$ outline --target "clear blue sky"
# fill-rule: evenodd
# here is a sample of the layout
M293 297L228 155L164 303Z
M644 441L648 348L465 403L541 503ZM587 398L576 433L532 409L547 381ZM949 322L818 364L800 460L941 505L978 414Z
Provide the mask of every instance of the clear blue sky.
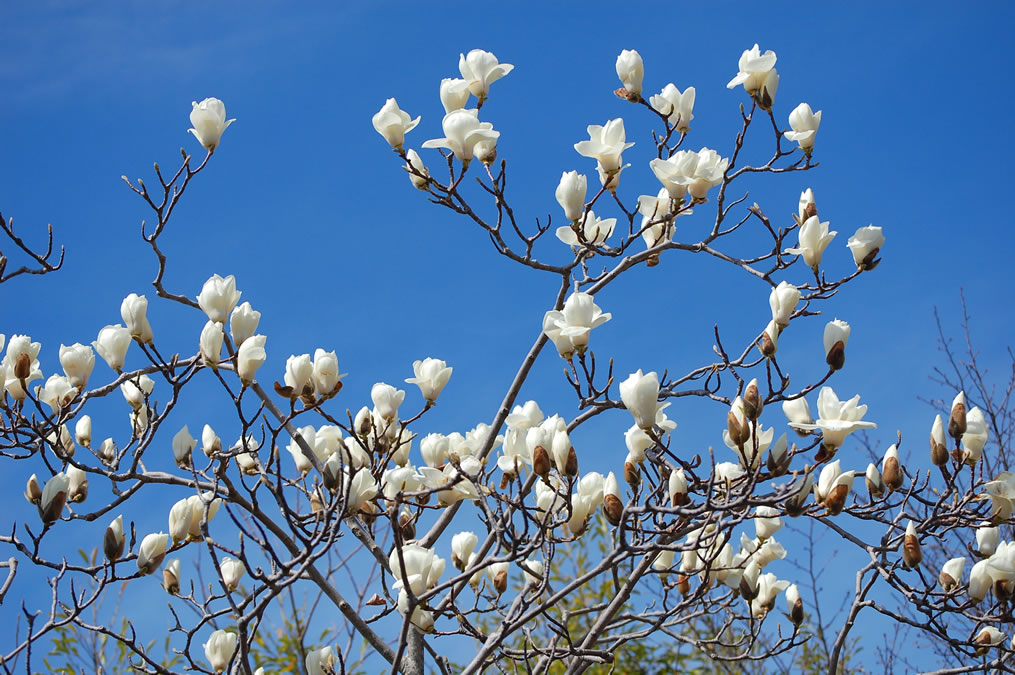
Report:
M636 48L645 59L645 90L653 94L669 82L698 89L689 148L709 147L730 154L744 91L726 89L741 51L756 43L779 54L778 121L802 100L823 111L814 172L756 181L750 197L781 223L788 223L802 188L814 188L822 215L840 233L825 256L827 268L845 274L853 264L844 243L858 226L881 225L887 237L881 267L852 284L825 309L853 326L846 367L831 383L843 398L861 392L884 445L900 430L922 457L932 415L916 396L944 396L927 379L938 358L933 307L957 335L960 286L965 288L978 344L987 363L999 368L1013 328L1007 278L1015 243L1010 214L1011 4L956 3L744 6L731 3L517 3L480 10L475 4L331 3L307 7L277 3L110 3L44 2L1 7L0 210L28 235L51 223L68 256L59 274L7 283L1 333L28 333L43 343L43 371L54 373L59 343L90 342L104 324L119 322L119 301L130 292L153 294L154 258L138 236L145 206L120 180L121 173L153 183L152 161L175 168L181 146L198 156L202 150L188 133L190 101L217 96L235 119L208 168L191 186L166 235L169 289L194 296L211 273L235 274L244 298L261 311L269 358L260 380L280 379L288 354L336 348L347 383L340 408L359 409L374 381L402 382L417 357L438 356L456 368L450 385L424 431L464 431L490 418L556 291L556 278L525 271L494 255L485 236L415 192L369 119L389 96L421 121L407 145L440 136L439 79L457 76L458 53L483 47L516 69L496 85L482 115L502 132L498 151L509 163L509 198L524 223L561 214L552 194L562 171L576 169L594 179L594 164L572 150L590 125L623 115L633 147L620 191L628 201L659 188L647 167L650 119L645 112L614 97L616 54ZM687 256L674 256L655 269L640 269L597 298L614 320L594 333L592 346L624 375L636 369L682 372L709 359L714 321L737 343L760 331L768 320L767 288L743 274ZM673 442L689 454L721 443L726 410L679 401L667 411L680 423ZM154 302L149 316L164 352L195 352L203 316ZM546 352L522 398L538 398L545 412L574 417L574 404L554 353ZM624 413L574 440L588 467L607 470L623 460ZM798 383L822 374L821 319L814 319L779 347ZM195 432L224 402L197 397L174 413ZM34 468L6 468L4 486L17 491ZM563 245L548 239L542 256L563 261ZM32 521L31 507L17 499L12 518ZM436 166L436 151L421 151L424 161ZM149 527L165 527L161 511ZM100 362L95 379L109 374Z

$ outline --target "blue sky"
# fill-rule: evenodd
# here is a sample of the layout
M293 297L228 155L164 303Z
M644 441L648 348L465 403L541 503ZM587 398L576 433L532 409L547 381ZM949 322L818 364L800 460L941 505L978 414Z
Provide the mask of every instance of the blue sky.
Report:
M524 222L562 216L552 194L562 171L576 169L594 179L594 164L572 150L590 125L623 115L632 147L620 191L628 202L659 187L649 170L649 115L614 97L616 54L637 48L645 59L645 90L653 94L669 82L698 89L689 148L709 147L730 154L744 91L726 89L741 51L756 43L779 54L778 121L802 100L823 111L814 172L756 180L749 197L785 225L803 188L814 188L822 216L840 233L826 254L826 269L845 274L853 264L844 243L858 226L881 225L887 237L881 267L850 285L824 309L853 326L846 367L831 383L843 398L861 392L883 446L893 441L898 428L920 455L933 414L916 396L947 396L927 380L938 363L933 307L957 336L960 286L965 289L977 343L988 366L1002 369L1013 326L1006 285L1015 242L1008 205L1012 148L1008 4L882 3L746 8L730 3L527 4L482 9L472 4L333 3L299 7L274 3L146 4L47 2L0 7L5 36L0 46L1 135L0 208L29 238L51 223L68 256L59 274L8 283L1 333L28 333L43 343L43 371L53 373L59 343L90 342L103 324L119 322L119 301L129 292L153 294L154 258L138 236L145 205L120 181L121 174L155 183L151 163L175 168L181 146L198 155L200 147L188 133L190 101L217 96L235 119L207 170L191 185L166 237L169 289L194 296L211 273L235 274L244 298L261 311L269 358L260 379L280 379L287 355L334 348L349 379L337 409L359 409L375 381L402 382L415 359L437 355L456 368L450 385L423 431L463 431L490 419L556 292L557 279L524 270L494 255L485 236L414 191L369 117L391 96L422 123L407 138L412 147L440 135L439 79L457 76L458 52L485 48L516 69L496 85L481 115L501 131L499 156L509 161L509 198ZM614 320L594 332L592 347L623 375L636 369L682 372L710 358L713 322L736 344L757 334L768 320L767 289L753 278L691 256L674 256L655 269L639 269L597 297ZM683 400L667 411L680 423L673 444L688 454L719 446L726 410ZM205 318L197 313L153 302L150 317L163 352L192 353ZM575 405L555 354L544 352L522 396L570 419ZM797 383L822 374L821 318L802 323L779 348ZM608 470L622 460L625 413L574 439L585 467ZM173 413L195 432L225 404L207 387ZM34 467L7 468L6 486L17 490ZM567 251L548 238L540 255L559 262ZM13 518L21 522L35 516L19 501ZM421 151L424 161L436 166L436 151Z

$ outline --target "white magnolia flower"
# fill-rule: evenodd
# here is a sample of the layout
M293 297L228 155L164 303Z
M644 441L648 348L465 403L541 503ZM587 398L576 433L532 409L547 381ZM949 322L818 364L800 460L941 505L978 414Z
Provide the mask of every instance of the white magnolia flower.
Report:
M544 315L543 332L553 341L561 356L568 359L576 351L583 354L588 344L591 330L603 324L611 319L611 313L603 313L590 294L576 291L568 297L562 309L549 311Z
M446 113L456 110L465 108L470 95L469 86L469 82L463 79L453 78L444 78L441 82L439 92L439 96Z
M333 671L336 659L333 647L326 646L320 649L310 651L306 656L305 663L308 675L325 675Z
M115 325L108 325L101 329L96 340L91 343L96 352L105 360L109 367L119 373L123 367L126 353L132 339L128 330L119 324Z
M973 465L981 458L983 450L988 439L988 429L983 411L979 407L975 407L966 414L966 429L961 437L963 461L967 464Z
M194 128L188 129L209 152L213 152L219 145L221 136L227 127L233 123L235 119L226 120L226 113L224 103L215 97L205 98L201 103L192 102L192 110L190 114L190 121Z
M423 148L445 148L451 150L459 161L468 162L473 158L475 147L482 141L495 141L501 133L494 130L491 123L478 121L478 109L453 110L445 115L442 122L442 126L445 136L444 138L426 140L422 145Z
M469 91L481 101L485 100L488 94L490 85L495 81L503 77L512 71L514 67L512 64L500 64L494 54L478 49L470 50L469 55L461 54L459 65L460 73L467 83Z
M69 494L70 477L66 474L60 471L47 481L42 491L39 503L41 517L44 523L51 523L60 518Z
M636 100L641 95L644 72L643 61L641 55L635 50L625 50L621 52L616 61L616 72L625 90Z
M841 511L847 496L853 484L855 476L853 471L842 472L840 460L835 460L824 467L820 473L818 482L814 487L815 501L826 506L830 513L834 515Z
M689 131L689 123L694 117L692 113L695 97L695 87L688 87L682 94L673 83L668 83L660 93L650 98L650 103L653 108L660 113L667 116L669 123L682 133Z
M197 297L198 304L211 320L221 323L225 322L241 296L241 292L236 289L235 277L231 274L224 278L216 273L204 283L201 293Z
M142 343L152 343L153 333L146 316L148 301L146 297L131 293L122 301L120 312L125 325L133 338Z
M779 80L778 75L774 67L777 59L775 52L768 50L762 54L757 43L753 48L743 51L738 64L739 72L726 86L731 89L742 83L745 90L758 101L762 108L769 109L774 100Z
M772 313L772 318L780 328L784 328L789 324L790 318L795 310L801 294L798 288L783 280L771 291L769 300Z
M581 241L572 226L561 226L556 231L556 235L559 240L571 246L579 246L586 244L593 246L602 246L613 233L617 220L616 218L601 219L590 209L583 222L576 225L581 233Z
M246 339L254 335L258 326L261 315L260 311L253 310L249 302L244 302L236 307L232 312L230 319L230 329L233 341L235 347L239 347Z
M555 197L565 213L565 217L570 221L574 222L580 219L584 209L587 190L587 180L586 176L575 171L562 172L562 177L555 191Z
M801 103L789 114L789 123L792 130L783 133L787 140L798 143L799 147L808 154L813 150L814 140L820 124L822 111L814 113L808 103Z
M199 340L199 347L203 362L207 365L213 368L217 366L221 357L221 351L224 339L224 333L223 324L209 320L202 329Z
M77 443L85 447L90 447L92 434L92 421L90 416L86 414L79 418L75 425L75 439Z
M826 358L826 363L834 370L841 369L844 363L845 356L844 351L849 338L851 329L848 323L837 318L825 325L823 337L823 342Z
M864 227L860 227L856 232L847 242L847 246L851 250L854 260L858 267L868 271L873 269L880 261L877 256L885 242L885 238L880 227L869 225Z
M769 538L783 526L783 520L778 517L779 511L773 507L767 506L761 506L756 509L756 516L754 520L756 531L756 535L759 539L764 540Z
M452 374L453 369L447 366L445 361L429 357L423 360L416 360L413 364L414 377L405 379L405 383L415 384L419 387L422 395L427 402L432 403L436 401Z
M404 135L416 127L421 119L418 115L413 121L410 115L400 109L395 98L388 98L380 110L372 116L372 123L375 129L393 148L400 149L404 143Z
M945 591L949 591L962 583L962 575L964 570L966 559L965 557L956 557L948 560L943 566L939 576L939 582Z
M121 392L128 404L135 410L139 409L145 402L145 398L152 394L154 386L154 381L147 374L141 374L132 379L124 381L120 386Z
M189 468L192 464L192 454L197 442L195 438L189 432L187 425L184 425L172 440L172 447L174 458L178 466L182 468Z
M305 392L312 392L314 388L313 381L314 366L309 353L298 355L290 355L287 360L286 364L285 373L283 378L285 386L291 388L295 396L301 395Z
M692 197L698 200L705 199L708 190L722 183L726 171L729 165L729 160L720 156L716 151L706 147L697 152L698 156L693 176L685 178L687 188Z
M224 557L221 561L219 565L223 582L228 591L234 591L238 586L240 581L246 572L245 564L242 561L228 557Z
M50 406L54 414L58 416L63 407L64 407L72 401L78 392L77 388L73 385L68 377L61 375L52 375L47 380L44 386L37 386L35 389L36 398Z
M849 433L861 429L877 428L876 423L861 420L868 409L866 405L859 405L860 395L846 401L840 401L831 387L824 386L821 390L818 397L818 406L819 418L814 424L789 423L792 428L805 431L821 430L823 445L830 448L836 448L840 447Z
M622 152L635 144L627 143L623 118L608 120L605 125L589 125L587 129L590 139L574 144L575 149L581 156L598 159L601 176L605 175L611 177L617 175L622 169Z
M406 153L407 164L403 167L408 172L411 184L418 189L425 190L429 182L429 172L418 153L413 149L409 149Z
M460 570L464 570L467 563L478 543L478 538L476 534L470 531L465 531L458 533L452 537L452 562L455 567Z
M254 335L243 341L239 348L237 355L237 373L245 385L252 383L256 372L266 359L266 353L264 348L266 341L266 337L262 335Z
M371 399L379 416L384 420L389 421L396 419L398 414L398 409L404 399L405 394L405 390L396 390L393 386L380 382L374 384L371 390Z
M335 351L328 352L318 347L314 352L313 367L313 384L319 396L327 396L335 392L339 382L344 375L340 374L338 365L337 356Z
M95 364L95 355L91 347L76 343L68 347L61 344L59 351L59 361L72 385L81 390L85 388Z
M659 388L659 382L657 373L653 371L645 374L639 369L620 384L620 392L622 401L633 417L636 425L642 429L649 430L655 426L658 414L665 408L669 406L669 402L663 403L658 402Z
M227 669L236 649L237 637L236 633L228 632L224 630L216 630L209 637L208 641L203 645L206 657L216 673L222 673Z
M666 159L654 159L650 161L650 167L653 173L667 191L670 197L675 200L682 200L686 194L688 186L695 174L699 157L697 152L681 150Z
M146 535L142 540L138 552L137 564L139 571L143 574L149 574L159 567L164 559L169 536L168 534L160 532Z
M821 222L817 215L808 218L803 222L798 231L799 240L797 247L785 249L784 254L801 255L808 266L816 270L820 264L824 251L837 234L837 231L829 231L829 221Z
M983 556L988 557L994 554L1000 541L1000 532L998 528L990 525L989 523L985 523L984 525L976 529L975 535L977 544L977 552Z

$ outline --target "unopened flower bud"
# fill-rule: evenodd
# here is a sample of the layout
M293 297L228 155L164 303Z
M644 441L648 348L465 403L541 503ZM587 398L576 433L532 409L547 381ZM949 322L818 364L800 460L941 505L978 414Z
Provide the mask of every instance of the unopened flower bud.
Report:
M892 444L886 452L882 464L881 473L885 484L892 490L898 490L903 484L904 475L898 460L898 455L896 445Z
M941 416L937 415L933 424L930 439L930 452L932 463L937 466L942 466L948 463L948 453L943 422Z
M44 523L49 524L59 519L68 496L69 478L65 473L57 473L44 485L39 506L41 519Z
M884 494L885 488L885 484L881 473L875 464L871 463L867 467L865 479L866 484L871 500L878 499Z
M945 592L949 592L958 586L961 581L966 558L962 557L957 557L949 560L944 564L939 575L939 582Z
M75 438L78 444L84 447L90 447L92 430L92 422L89 415L84 415L75 423Z
M914 524L909 521L904 539L903 550L903 561L906 566L911 569L916 568L922 562L922 553L920 544Z
M824 346L826 354L826 362L833 371L837 371L843 367L845 359L845 347L850 335L850 326L844 321L836 319L826 324L824 332Z
M763 401L759 392L757 379L752 379L746 388L743 400L743 404L744 416L748 419L754 421L759 418L763 408Z
M763 356L770 358L776 354L778 347L778 342L779 328L775 320L771 320L763 332L760 338L759 349Z
M577 476L578 472L578 462L576 452L573 446L570 446L568 452L564 470L565 475L572 477Z
M686 598L690 593L690 582L688 576L682 573L677 576L677 588L681 595Z
M38 482L37 476L33 473L27 482L24 496L31 503L39 505L42 497L43 491Z
M539 445L533 451L533 470L535 474L545 478L549 473L551 464L550 461L549 454L543 446Z
M625 462L624 473L625 481L634 488L640 483L640 470L637 465L631 462Z
M960 392L954 399L951 410L948 427L948 432L951 437L957 441L960 441L967 428L966 417L966 408L964 392Z
M507 571L501 570L496 573L493 583L495 589L498 595L503 594L507 587L507 582L508 576Z
M118 515L109 525L105 531L103 539L103 551L105 556L110 562L114 562L122 556L124 550L125 540L123 530L123 526L122 515Z
M163 570L163 586L167 593L174 595L178 594L180 589L180 561L177 557L169 561Z
M790 619L795 626L799 626L802 622L804 618L804 614L802 600L797 585L793 584L786 589L786 598Z

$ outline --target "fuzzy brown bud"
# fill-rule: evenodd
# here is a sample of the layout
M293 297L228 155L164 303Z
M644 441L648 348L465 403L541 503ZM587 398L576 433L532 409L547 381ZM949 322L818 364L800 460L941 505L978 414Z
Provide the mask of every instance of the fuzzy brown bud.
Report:
M634 488L640 483L640 470L637 465L631 462L625 462L624 473L625 481Z
M804 618L804 613L802 599L797 597L793 605L790 609L789 615L790 619L794 625L799 626L802 622Z
M732 410L728 412L728 431L731 439L736 446L742 450L750 436L750 428L749 423L746 419L741 422Z
M176 595L180 589L179 581L174 573L168 566L163 569L163 586L168 593L172 595Z
M550 470L551 464L548 452L544 447L540 445L533 450L533 470L535 474L545 478L548 474Z
M949 455L948 450L943 444L937 443L933 437L930 439L930 454L932 463L937 466L943 466L948 463Z
M686 598L690 593L690 581L687 575L683 574L679 574L677 581L677 588L681 595Z
M27 353L23 352L18 354L15 362L14 371L15 377L21 380L28 378L31 373L31 367L32 359Z
M607 518L611 525L615 526L619 525L623 511L623 505L618 497L612 494L606 494L604 497L604 511Z
M916 535L907 533L904 540L903 549L903 561L906 567L913 569L919 566L922 561L922 552L919 540Z
M39 484L36 476L34 473L27 482L25 492L26 499L30 502L37 505L40 503L42 496L42 489Z
M564 468L565 475L572 477L577 476L578 472L578 459L574 448L570 446Z
M831 370L835 371L839 370L843 367L845 359L845 344L840 340L835 343L828 351L826 357L826 362L829 366Z
M756 381L752 381L746 389L743 399L743 407L745 418L754 421L760 417L763 407L763 402Z
M494 578L493 585L498 595L503 594L507 587L507 583L508 575L506 571L502 570L497 572Z
M825 499L824 504L828 515L838 515L843 509L845 505L846 499L849 493L849 487L846 485L837 485Z
M903 474L897 458L893 457L886 457L883 464L882 477L886 485L892 490L896 490L902 486L903 482Z
M957 441L960 441L967 428L966 417L966 410L963 402L956 402L953 406L948 424L948 431L950 436Z

